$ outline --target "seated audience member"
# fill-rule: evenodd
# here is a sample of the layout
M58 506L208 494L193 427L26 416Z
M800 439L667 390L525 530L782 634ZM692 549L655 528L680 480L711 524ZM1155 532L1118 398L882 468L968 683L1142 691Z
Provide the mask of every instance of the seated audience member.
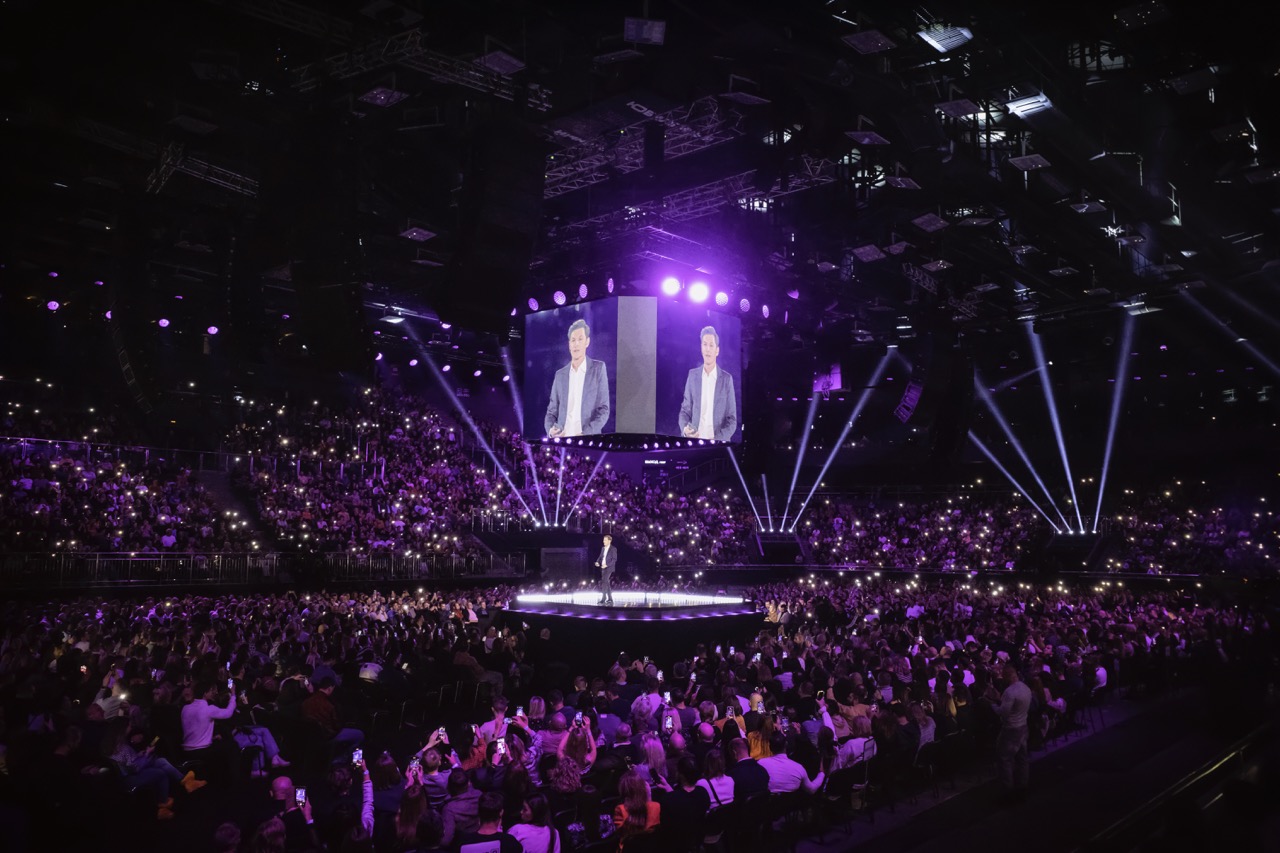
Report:
M699 775L696 763L691 756L684 756L678 762L675 776L676 784L662 795L662 818L664 830L671 834L677 847L691 846L700 841L711 802L708 790L698 785Z
M475 832L479 825L479 807L482 793L471 786L469 776L464 772L451 772L448 781L448 797L442 809L443 828L441 841L445 846L456 845L456 839Z
M758 762L768 775L768 789L770 793L788 793L800 790L813 793L821 788L824 776L820 771L814 779L810 779L803 766L786 754L786 737L780 732L775 732L771 744L772 755Z
M729 750L734 762L726 769L726 775L733 781L735 797L739 799L749 799L756 796L769 794L770 788L770 774L757 760L750 757L748 744L744 739L738 738L730 742Z
M734 802L735 790L735 780L726 774L724 757L722 752L717 750L708 753L703 764L703 776L697 781L698 786L707 791L710 803L709 807L712 811Z
M650 785L640 774L633 770L625 772L619 782L619 794L621 801L614 809L613 822L618 833L620 845L624 845L627 838L636 834L653 829L659 825L661 818L661 806L652 800Z
M520 821L510 827L509 832L522 846L524 853L561 853L559 833L552 823L551 810L547 799L543 794L533 793L525 799L521 809Z
M327 677L315 683L315 690L302 704L302 717L306 720L318 724L332 742L339 745L347 755L364 741L364 734L358 729L342 727L337 709L331 697L337 684L332 678Z
M522 847L519 841L502 829L504 802L502 795L496 792L489 792L481 795L478 805L478 825L474 831L460 835L456 840L459 853L522 853Z

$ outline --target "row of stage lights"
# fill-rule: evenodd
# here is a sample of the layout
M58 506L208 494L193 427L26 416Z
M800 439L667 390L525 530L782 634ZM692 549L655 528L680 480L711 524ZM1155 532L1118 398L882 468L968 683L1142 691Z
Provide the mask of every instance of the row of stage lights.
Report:
M686 283L674 276L668 276L660 283L660 291L665 296L674 298L684 292L691 303L698 304L704 303L713 298L711 288L705 281L695 280ZM721 308L728 308L732 301L731 295L722 289L714 293L714 304ZM551 301L557 307L564 306L569 300L569 293L564 290L556 289L551 296ZM581 283L577 289L578 301L584 301L590 297L590 287L585 283ZM750 313L753 305L750 299L743 297L736 302L741 313ZM528 309L533 312L541 310L543 304L535 297L530 297L527 301ZM770 314L770 308L766 303L759 306L760 315L768 320ZM606 294L613 294L615 290L614 280L610 277L606 284Z

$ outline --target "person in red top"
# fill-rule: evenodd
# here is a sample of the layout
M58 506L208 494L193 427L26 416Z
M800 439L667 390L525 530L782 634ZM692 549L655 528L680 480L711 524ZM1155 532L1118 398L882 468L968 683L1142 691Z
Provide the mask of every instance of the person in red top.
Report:
M332 741L342 746L344 751L348 754L363 742L364 733L358 729L342 726L336 706L331 697L336 685L335 680L331 677L326 676L317 681L315 691L302 703L301 710L302 717L319 725Z

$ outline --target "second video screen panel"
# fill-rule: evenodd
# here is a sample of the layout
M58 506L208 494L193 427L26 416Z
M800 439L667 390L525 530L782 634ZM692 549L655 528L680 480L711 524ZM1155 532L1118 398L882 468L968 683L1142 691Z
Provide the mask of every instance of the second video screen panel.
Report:
M741 326L738 318L701 307L649 297L617 297L527 315L525 327L526 358L523 394L526 431L558 438L611 433L658 434L723 441L740 441L742 419Z

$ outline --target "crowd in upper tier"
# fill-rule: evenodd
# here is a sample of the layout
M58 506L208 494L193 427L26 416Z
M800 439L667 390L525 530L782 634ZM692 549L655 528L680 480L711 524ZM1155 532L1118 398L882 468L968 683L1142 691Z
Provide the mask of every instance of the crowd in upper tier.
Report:
M1271 639L1265 613L1245 601L1187 586L1140 593L1119 584L1044 587L965 579L923 582L888 575L780 581L745 591L760 607L766 627L737 648L691 624L685 648L666 660L643 648L628 649L607 666L586 667L548 631L532 632L503 612L515 589L188 596L11 602L0 608L0 802L14 803L5 831L48 834L66 850L110 815L112 833L138 833L134 820L170 822L187 844L203 819L228 850L463 851L485 842L506 851L570 850L604 835L626 851L632 837L662 837L665 850L689 850L791 800L819 790L843 772L868 773L884 796L900 792L923 755L966 747L951 759L981 763L995 741L1001 692L1017 678L1032 690L1027 723L1036 742L1071 728L1085 705L1117 689L1155 691L1216 675L1242 706L1269 681Z
M611 532L632 566L719 566L761 562L756 513L734 482L689 492L653 482L639 483L596 454L525 443L517 432L494 424L479 425L498 465L465 429L424 400L368 388L353 405L333 409L313 401L285 404L244 401L222 447L234 459L232 482L244 502L229 506L203 485L210 478L159 452L130 448L131 430L112 414L91 409L63 416L37 406L10 405L0 432L59 441L55 444L0 439L0 545L10 552L103 551L129 552L275 551L475 558L488 550L476 534L486 529L485 519L502 516L523 525L564 523L577 532ZM1041 553L1062 518L1051 515L1053 526L1020 494L962 488L932 495L815 496L795 530L803 545L801 561L821 565L947 570L1019 568ZM1154 573L1268 570L1277 558L1280 520L1262 497L1219 499L1205 489L1174 483L1164 489L1118 489L1097 529L1106 538L1095 557L1112 571Z

